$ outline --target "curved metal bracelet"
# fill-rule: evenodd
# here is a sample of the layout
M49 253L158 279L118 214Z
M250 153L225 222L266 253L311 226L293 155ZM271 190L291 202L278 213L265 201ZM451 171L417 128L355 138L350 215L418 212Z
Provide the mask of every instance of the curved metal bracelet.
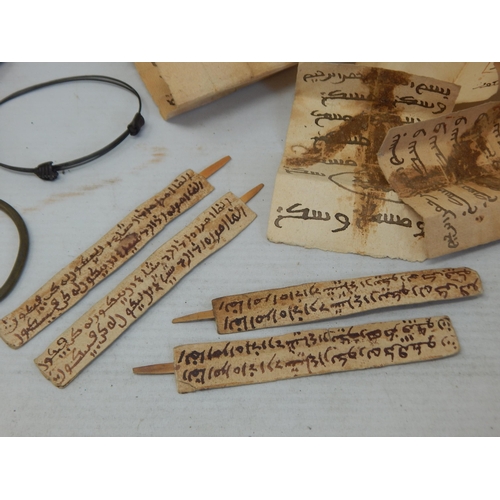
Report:
M58 79L34 85L16 92L0 100L0 105L20 96L39 89L57 84L78 81L95 81L112 84L125 89L134 94L137 98L139 102L139 108L133 119L122 134L108 145L90 154L80 158L55 165L50 161L42 163L35 168L19 167L2 163L0 163L0 167L13 171L28 173L33 173L43 180L52 181L56 179L59 171L66 170L82 165L96 159L112 150L124 140L129 135L134 136L138 134L145 121L141 114L142 104L140 96L134 88L125 82L111 77L100 75L83 75L79 76Z
M19 248L17 257L12 270L6 281L0 289L0 301L7 297L16 284L24 268L28 253L29 247L29 237L26 225L18 212L11 206L2 200L0 200L0 210L7 214L15 224L19 234Z

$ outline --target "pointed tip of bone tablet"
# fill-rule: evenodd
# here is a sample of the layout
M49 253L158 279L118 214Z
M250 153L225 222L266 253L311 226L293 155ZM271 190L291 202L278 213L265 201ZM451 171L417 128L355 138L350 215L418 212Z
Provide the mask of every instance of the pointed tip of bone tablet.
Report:
M225 156L225 157L219 160L213 164L206 168L201 172L200 173L201 176L207 179L208 178L228 163L231 158L230 156Z
M244 202L245 203L246 203L251 200L254 196L258 194L264 186L262 183L260 184L249 191L239 198Z
M171 374L175 373L174 363L165 363L161 364L157 364L138 367L133 368L133 374L144 374L148 375L165 374Z
M174 318L171 322L175 324L178 323L192 322L197 321L214 319L215 318L214 314L212 310L197 312L182 317Z

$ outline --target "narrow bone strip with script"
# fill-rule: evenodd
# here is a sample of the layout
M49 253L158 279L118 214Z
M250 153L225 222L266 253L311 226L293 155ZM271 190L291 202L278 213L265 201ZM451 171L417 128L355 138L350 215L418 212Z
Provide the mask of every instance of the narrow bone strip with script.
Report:
M264 338L223 342L201 343L174 347L174 362L134 368L135 374L175 374L178 392L185 393L201 390L259 383L322 374L379 367L441 358L457 354L460 349L459 342L450 320L447 316L375 323L343 328L311 330Z
M200 201L214 190L206 179L226 164L231 158L226 156L198 174L191 170L187 170L176 178L171 184L131 212L96 243L71 262L14 311L0 320L0 336L11 348L19 348L77 303L95 286L116 270L144 246L170 222Z
M149 258L118 285L115 289L97 303L48 347L35 361L43 375L55 385L59 387L65 387L89 364L118 338L155 303L176 285L179 280L200 263L241 233L257 216L245 203L258 193L263 185L257 186L240 198L231 193L226 194L213 204L184 229L154 252Z
M433 301L455 299L482 294L481 279L476 271L463 267L455 268L434 269L313 283L217 298L212 301L212 310L197 313L174 319L174 323L211 319L215 319L218 333L223 334L242 332L271 327L298 324L328 319L391 306L416 304Z

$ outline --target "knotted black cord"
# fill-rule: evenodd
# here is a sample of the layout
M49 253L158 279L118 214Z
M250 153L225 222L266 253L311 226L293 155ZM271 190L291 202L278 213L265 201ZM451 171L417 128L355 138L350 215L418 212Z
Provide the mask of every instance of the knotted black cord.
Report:
M62 83L86 80L87 81L98 81L115 85L123 88L129 91L135 95L139 102L139 108L132 121L127 127L127 130L112 142L101 149L83 157L67 162L56 164L50 161L42 163L35 168L19 167L0 163L1 167L14 171L28 173L33 173L43 180L52 181L56 179L59 171L71 169L89 162L98 158L104 155L113 149L123 141L128 135L135 136L146 122L141 114L142 104L140 96L134 88L125 82L111 77L99 75L84 75L79 76L58 79L34 85L16 92L8 96L0 101L1 105L13 99L33 91L49 86Z

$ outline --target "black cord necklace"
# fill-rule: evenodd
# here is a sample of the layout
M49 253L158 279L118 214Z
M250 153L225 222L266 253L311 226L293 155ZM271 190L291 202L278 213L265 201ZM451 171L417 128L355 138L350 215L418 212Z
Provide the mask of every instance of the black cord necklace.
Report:
M16 284L23 270L29 250L29 238L26 226L23 220L17 211L7 203L0 199L0 210L7 214L15 224L19 234L19 248L17 257L11 272L5 283L0 288L0 301L2 301L12 290Z
M99 75L84 75L53 80L35 85L29 87L16 92L0 100L0 105L25 94L49 86L62 83L86 80L102 82L112 84L123 88L129 91L135 95L139 102L139 108L133 119L125 131L111 143L95 152L80 158L70 161L54 165L51 161L42 163L35 168L19 167L0 163L1 167L14 171L28 173L33 173L43 180L52 181L56 179L59 171L71 169L89 162L98 158L109 152L122 142L129 135L134 136L138 134L145 121L141 113L142 104L141 99L137 91L130 85L120 80L111 77Z

